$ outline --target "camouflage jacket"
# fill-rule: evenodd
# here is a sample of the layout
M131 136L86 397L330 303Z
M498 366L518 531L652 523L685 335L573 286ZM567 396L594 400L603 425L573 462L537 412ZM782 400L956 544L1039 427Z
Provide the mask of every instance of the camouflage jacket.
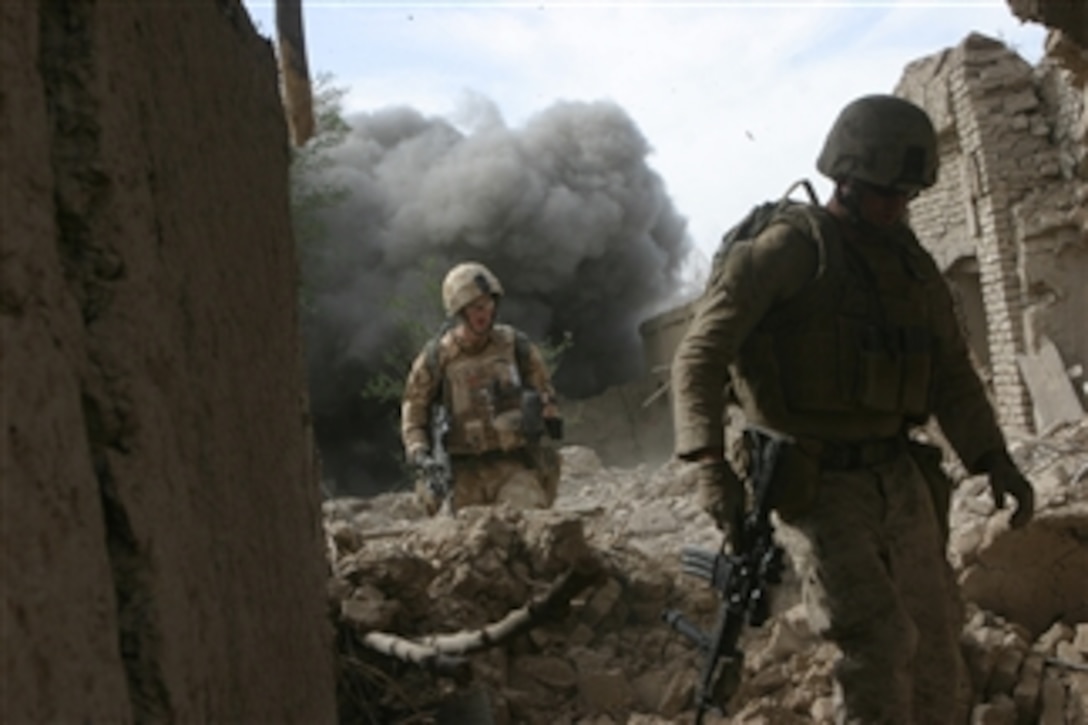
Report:
M841 223L819 207L820 239L812 238L801 224L774 223L752 240L737 243L713 275L674 358L672 380L677 455L723 445L723 411L730 390L750 421L796 436L841 441L893 436L933 414L963 462L973 471L983 454L1005 445L985 390L972 364L949 291L933 259L904 224L876 236L847 239Z
M539 349L522 334L508 325L494 325L489 341L479 349L470 351L461 347L452 329L426 345L413 362L405 386L401 418L402 441L409 458L416 450L430 450L429 427L432 403L440 397L450 416L450 429L445 444L451 455L469 455L524 447L527 442L522 430L522 392L528 388L537 391L545 404L554 407L556 398L548 370Z

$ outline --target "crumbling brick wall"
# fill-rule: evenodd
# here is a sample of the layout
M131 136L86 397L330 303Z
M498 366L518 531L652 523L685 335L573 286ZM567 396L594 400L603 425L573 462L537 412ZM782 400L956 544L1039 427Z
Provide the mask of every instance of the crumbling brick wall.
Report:
M1080 280L1088 270L1088 247L1079 217L1085 181L1077 159L1077 137L1083 138L1083 105L1061 70L1045 64L1038 71L1000 42L974 33L956 47L909 64L896 91L928 109L938 128L942 160L939 184L911 205L912 224L945 271L969 270L976 282L952 280L960 297L979 296L985 316L985 328L968 329L968 338L986 366L1001 421L1008 429L1030 431L1037 427L1031 395L1019 368L1023 356L1034 353L1045 340L1053 340L1067 364L1088 362L1088 345L1081 312L1088 303Z

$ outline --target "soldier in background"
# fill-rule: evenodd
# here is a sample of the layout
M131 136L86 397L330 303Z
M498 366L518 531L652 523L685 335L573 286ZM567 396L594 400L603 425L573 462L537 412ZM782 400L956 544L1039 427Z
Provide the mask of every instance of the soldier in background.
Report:
M969 472L988 475L994 500L1002 508L1007 494L1016 498L1012 526L1023 526L1033 515L1034 491L1011 459L982 384L969 358L949 293L938 267L905 223L908 201L937 180L937 134L924 110L895 96L866 96L845 107L830 132L816 166L836 184L827 206L808 205L784 216L752 239L737 242L720 260L675 357L673 375L676 453L691 462L703 505L725 531L734 528L746 498L743 485L724 456L723 414L730 388L748 423L793 440L777 469L777 536L798 570L812 626L842 649L835 673L840 722L884 725L964 722L964 673L958 645L962 611L943 545L951 485L940 474L939 461L906 437L909 430L933 417Z
M406 383L402 407L402 439L408 462L419 471L433 470L435 466L434 415L448 415L448 431L440 444L448 454L452 475L451 508L455 511L463 506L506 503L519 508L548 508L556 498L560 471L558 452L543 438L561 439L562 421L546 364L538 348L523 333L508 325L496 324L496 313L503 291L500 281L482 264L469 262L452 267L441 286L444 306L449 319L448 328L426 344L412 364ZM442 493L422 484L416 490L432 515L442 504Z

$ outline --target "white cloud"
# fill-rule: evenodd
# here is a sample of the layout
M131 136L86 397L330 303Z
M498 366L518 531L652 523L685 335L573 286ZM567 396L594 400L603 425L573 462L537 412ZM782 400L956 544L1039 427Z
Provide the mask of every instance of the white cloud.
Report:
M628 111L655 150L650 162L662 176L698 247L710 255L720 234L754 204L780 193L797 177L811 177L825 195L828 186L816 176L814 161L825 133L840 108L859 94L891 91L908 62L959 43L972 29L1006 41L1033 63L1041 53L1043 29L1017 22L1003 1L900 2L457 3L305 3L307 40L313 69L333 73L337 84L349 86L348 111L403 105L458 120L457 113L479 95L492 100L510 125L516 126L559 100L612 99ZM272 26L270 3L248 3L266 33Z

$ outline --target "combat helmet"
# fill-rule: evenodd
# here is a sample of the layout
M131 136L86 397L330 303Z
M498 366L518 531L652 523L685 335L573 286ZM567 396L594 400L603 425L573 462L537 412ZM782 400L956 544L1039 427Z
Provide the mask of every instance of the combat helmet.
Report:
M817 161L817 170L836 182L850 177L881 187L893 188L909 194L933 185L936 180L938 165L937 142L934 126L924 110L907 100L891 95L868 95L851 102L841 112L830 131Z
M504 292L497 277L485 265L475 262L467 262L456 265L447 273L442 286L442 294L445 310L448 316L452 317L459 313L464 307L481 295L487 294L498 299Z

